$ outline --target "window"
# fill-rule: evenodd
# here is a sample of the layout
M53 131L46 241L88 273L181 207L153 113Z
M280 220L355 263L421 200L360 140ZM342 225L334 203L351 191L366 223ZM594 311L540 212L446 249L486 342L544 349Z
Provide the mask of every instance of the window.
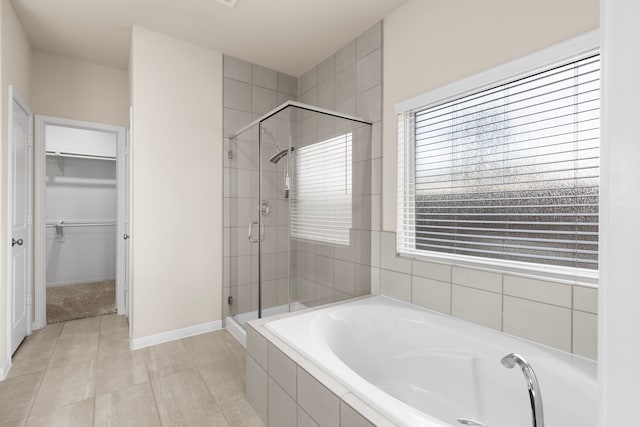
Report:
M301 147L295 150L295 183L293 187L291 203L291 235L296 238L328 243L350 245L350 230L352 226L352 133L347 133L327 140Z
M594 270L598 268L598 243L600 75L599 55L593 53L554 67L456 98L409 111L399 116L399 175L398 250L400 254L437 256L474 261L498 260L501 265L510 264L545 269L539 265Z

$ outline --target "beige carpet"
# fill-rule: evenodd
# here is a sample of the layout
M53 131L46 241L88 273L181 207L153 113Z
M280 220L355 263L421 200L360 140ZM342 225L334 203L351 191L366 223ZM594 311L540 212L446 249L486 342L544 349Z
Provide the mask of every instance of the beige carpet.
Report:
M47 288L46 299L47 299L46 310L47 322L48 324L83 318L92 317L116 312L115 301L115 281L100 282L84 284L63 286Z

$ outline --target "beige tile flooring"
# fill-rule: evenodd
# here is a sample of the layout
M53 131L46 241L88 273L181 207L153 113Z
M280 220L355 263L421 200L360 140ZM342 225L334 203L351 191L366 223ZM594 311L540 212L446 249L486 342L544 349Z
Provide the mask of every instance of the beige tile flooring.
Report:
M113 314L49 325L27 338L13 357L13 366L7 379L0 383L0 427L43 426L51 427L96 426L200 426L223 427L245 426L250 427L263 425L244 397L245 368L245 351L226 330L218 331L134 351L128 350L128 335L126 318Z

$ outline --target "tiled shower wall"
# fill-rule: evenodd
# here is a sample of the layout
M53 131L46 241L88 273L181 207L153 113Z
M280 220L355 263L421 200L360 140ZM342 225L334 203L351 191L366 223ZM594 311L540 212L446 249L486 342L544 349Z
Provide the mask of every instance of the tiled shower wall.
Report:
M298 98L301 102L342 113L361 117L374 122L373 126L360 126L354 135L353 164L354 186L353 225L349 246L319 244L310 242L298 242L294 262L297 266L297 272L294 298L308 306L336 301L370 293L371 287L371 230L380 230L381 190L381 129L382 107L382 24L378 23L354 40L303 74L298 83ZM331 118L318 116L318 133L323 134L323 120L330 123Z
M232 142L227 137L287 100L296 100L297 78L224 55L224 77L223 92L225 149L224 254L223 320L229 315L233 307L234 314L257 310L258 299L257 276L257 246L249 242L247 236L248 224L255 218L258 201L258 173L259 160L257 126L241 135ZM280 187L284 164L274 165L267 160L276 150L274 139L283 147L289 146L289 121L279 117L262 137L263 199L271 203L271 213L264 218L266 239L263 244L263 300L265 307L288 303L288 203L283 199ZM229 296L233 297L233 306L226 304ZM226 153L232 152L231 159Z
M381 231L381 198L382 58L382 25L378 24L308 71L296 81L295 95L299 101L348 114L356 115L374 121L369 151L358 151L354 159L360 171L371 168L371 193L362 197L371 202L371 223L357 225L352 240L357 244L347 249L329 250L324 246L305 243L298 245L292 259L294 280L301 278L300 294L294 296L310 305L367 293L370 282L371 293L387 295L569 352L595 359L597 344L597 289L582 286L532 278L500 271L473 269L446 264L424 262L397 257L395 251L395 233ZM228 107L225 96L225 133L239 128L238 111L247 112L236 107ZM251 64L243 63L244 77L238 78L232 71L225 57L225 77L248 83ZM362 249L370 242L370 260L366 261L366 252ZM228 278L225 274L225 301L229 291ZM305 268L305 276L297 274L300 264ZM279 102L291 94L279 93ZM225 266L229 265L230 256L225 254ZM289 78L290 83L297 79Z

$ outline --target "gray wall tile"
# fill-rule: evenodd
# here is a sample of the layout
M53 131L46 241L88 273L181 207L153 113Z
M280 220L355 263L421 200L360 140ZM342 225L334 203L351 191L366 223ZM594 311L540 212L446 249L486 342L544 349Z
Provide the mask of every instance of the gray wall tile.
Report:
M224 90L223 103L225 108L230 108L247 112L251 112L251 107L252 103L251 99L252 95L251 85L247 83L225 78L223 92Z
M498 273L453 266L452 271L452 283L489 291L501 293L502 291L502 275Z
M329 78L335 76L336 70L336 64L335 55L332 55L320 63L317 67L317 83L319 84L323 82Z
M289 427L297 427L297 404L278 384L273 378L269 377L268 390L268 426Z
M596 314L598 313L598 289L579 286L573 286L573 307L574 309Z
M382 49L376 49L357 62L357 89L358 93L364 92L366 90L370 89L375 86L382 84Z
M278 89L277 72L273 70L254 64L253 63L252 72L252 83L253 85L269 89L275 91Z
M456 317L498 330L502 329L502 295L491 292L456 285L452 285L452 315Z
M569 352L571 351L571 310L567 308L536 302L508 296L504 296L504 332L508 333Z
M571 286L545 281L509 275L504 275L503 280L504 294L551 304L560 305L566 307L571 308L572 304L572 293Z
M297 95L297 89L298 79L292 76L282 73L278 72L277 75L278 82L277 83L277 88L278 92L285 94L290 95L294 97Z
M380 48L382 45L382 23L380 22L373 26L368 30L360 36L358 37L356 42L357 44L356 51L358 60L364 57L376 49Z
M597 315L589 313L573 310L573 351L574 353L588 358L593 360L597 360Z
M412 298L411 302L416 305L443 313L447 314L451 314L451 284L447 282L442 282L416 276L412 276Z
M248 83L251 83L252 79L252 64L248 62L232 57L225 55L223 58L223 71L224 77L226 77Z
M407 302L411 302L411 277L410 275L382 269L380 273L380 281L381 293L390 297L398 299Z
M298 366L298 392L297 401L300 407L315 421L321 426L336 427L340 426L340 399L303 369Z

